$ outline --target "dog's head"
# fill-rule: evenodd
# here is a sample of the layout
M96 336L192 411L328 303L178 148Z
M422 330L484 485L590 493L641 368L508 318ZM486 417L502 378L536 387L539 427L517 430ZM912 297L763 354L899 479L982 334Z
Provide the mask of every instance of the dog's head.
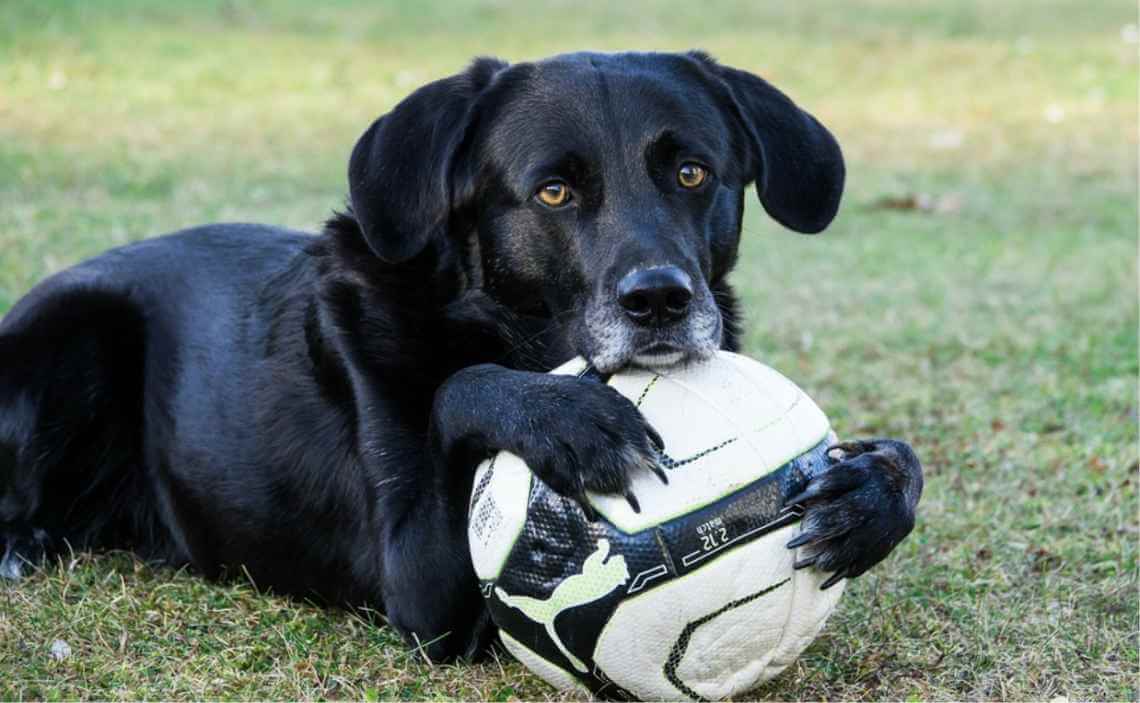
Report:
M704 54L607 54L581 53L512 65L489 59L476 60L465 72L420 88L367 130L353 150L349 170L351 206L372 251L389 263L411 259L436 239L462 248L477 265L474 283L507 307L551 316L568 346L606 372L630 363L653 367L712 354L721 344L725 326L714 293L736 260L746 186L753 182L766 212L788 228L809 234L825 229L837 211L844 181L843 159L835 139L820 123L759 77L718 64Z

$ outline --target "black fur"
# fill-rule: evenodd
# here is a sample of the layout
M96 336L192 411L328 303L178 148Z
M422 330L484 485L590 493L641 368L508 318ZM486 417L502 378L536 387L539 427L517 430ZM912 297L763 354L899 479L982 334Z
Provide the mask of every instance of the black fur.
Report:
M350 207L315 236L248 224L201 227L117 249L44 280L0 321L0 569L13 576L26 564L66 548L120 547L217 578L244 569L263 589L380 609L403 634L438 659L480 653L492 634L468 559L465 526L473 466L493 450L509 448L560 492L625 491L630 473L650 469L654 434L631 403L604 385L542 373L580 353L605 370L696 357L739 345L736 302L726 278L736 261L745 186L754 181L767 212L792 229L813 233L826 227L838 208L844 174L840 149L825 128L764 81L698 54L577 54L513 66L483 58L462 73L420 89L365 131L349 162ZM845 445L833 471L815 480L802 496L815 564L854 577L882 558L911 528L922 480L918 461L904 444L878 441ZM691 303L676 322L640 323L614 299L618 280L647 267L663 267L691 285ZM538 203L534 193L554 178L565 185L572 199L557 209ZM710 177L698 187L681 188L675 174L686 162L704 166Z

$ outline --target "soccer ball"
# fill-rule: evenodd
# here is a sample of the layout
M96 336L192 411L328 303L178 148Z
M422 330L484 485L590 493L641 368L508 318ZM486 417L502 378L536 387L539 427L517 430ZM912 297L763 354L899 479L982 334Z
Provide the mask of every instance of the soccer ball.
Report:
M634 402L666 442L660 461L669 479L666 485L648 471L631 479L642 511L636 512L622 496L588 495L598 519L592 523L575 501L561 497L536 478L519 458L503 451L477 468L470 508L469 539L475 572L505 648L556 688L584 687L598 695L614 698L671 699L717 699L744 693L788 667L816 636L841 595L842 582L827 590L819 589L826 576L813 568L794 570L795 552L784 545L798 533L802 508L784 505L784 499L802 490L811 476L827 467L826 449L835 439L825 415L807 395L776 371L742 356L723 351L710 361L675 369L624 371L604 381ZM582 375L593 372L578 358L552 372Z

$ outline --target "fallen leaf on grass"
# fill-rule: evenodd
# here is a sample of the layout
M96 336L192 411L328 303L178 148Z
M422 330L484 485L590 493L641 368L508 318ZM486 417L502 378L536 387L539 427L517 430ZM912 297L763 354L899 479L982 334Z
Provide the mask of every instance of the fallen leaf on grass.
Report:
M963 204L963 199L960 194L952 193L940 196L936 196L926 193L912 193L908 194L884 196L874 201L869 205L869 209L876 210L891 210L917 212L946 215L958 213L961 209Z
M1060 567L1062 561L1061 557L1042 547L1032 548L1027 550L1030 558L1030 567L1033 572L1038 573L1043 573L1048 571L1052 571Z

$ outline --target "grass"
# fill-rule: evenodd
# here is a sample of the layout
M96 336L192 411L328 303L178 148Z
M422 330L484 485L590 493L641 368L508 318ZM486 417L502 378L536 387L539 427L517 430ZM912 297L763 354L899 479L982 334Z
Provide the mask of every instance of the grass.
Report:
M755 694L772 699L1138 699L1137 370L1137 8L1128 2L878 0L862 3L501 2L177 2L6 0L0 7L0 312L38 279L112 245L211 220L253 220L313 229L344 198L346 153L368 122L421 82L457 70L476 53L520 60L572 49L706 48L725 61L769 76L835 129L849 158L849 186L842 214L827 234L810 239L783 232L750 204L741 266L735 278L750 316L747 351L791 375L827 409L842 436L891 435L910 439L926 464L927 484L916 530L885 564L852 584L825 631L795 665ZM258 593L244 583L208 584L190 574L141 564L124 554L76 555L0 592L0 699L119 698L546 698L558 695L507 658L477 666L428 667L375 617L327 610ZM901 209L918 194L942 207ZM52 658L55 640L67 642L71 656Z

